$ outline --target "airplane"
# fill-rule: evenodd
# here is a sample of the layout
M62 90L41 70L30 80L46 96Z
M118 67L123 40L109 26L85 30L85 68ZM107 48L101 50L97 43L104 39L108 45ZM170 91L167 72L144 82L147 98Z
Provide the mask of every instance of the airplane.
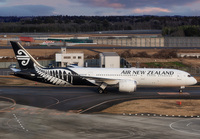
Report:
M126 92L131 93L135 92L138 86L151 86L180 87L179 92L182 92L185 86L193 85L197 83L197 80L188 73L187 72L175 69L170 69L148 68L87 68L75 66L70 66L62 68L48 68L41 65L26 51L22 45L18 42L10 41L17 59L20 69L10 68L14 71L14 75L33 80L49 83L57 85L64 85L68 84L77 85L93 85L98 86L98 93L106 93L105 89L109 86L117 86L120 92Z

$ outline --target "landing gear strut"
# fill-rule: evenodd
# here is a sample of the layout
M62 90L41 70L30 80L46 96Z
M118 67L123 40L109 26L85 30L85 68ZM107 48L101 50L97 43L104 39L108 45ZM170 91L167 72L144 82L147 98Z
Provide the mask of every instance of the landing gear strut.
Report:
M179 90L179 93L182 93L183 91L184 88L185 90L185 86L181 86Z
M98 91L100 94L105 93L105 88L106 90L107 84L105 83L103 83L99 86Z

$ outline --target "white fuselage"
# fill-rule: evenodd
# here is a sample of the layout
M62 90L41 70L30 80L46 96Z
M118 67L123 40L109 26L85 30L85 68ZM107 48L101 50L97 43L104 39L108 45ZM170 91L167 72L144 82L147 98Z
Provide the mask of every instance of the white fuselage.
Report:
M103 81L110 85L115 84L120 80L135 80L139 86L183 86L192 85L197 83L196 79L193 77L188 73L180 70L170 69L160 69L140 68L117 68L119 69L113 68L71 68L71 69L81 76L94 78L102 80L106 79Z

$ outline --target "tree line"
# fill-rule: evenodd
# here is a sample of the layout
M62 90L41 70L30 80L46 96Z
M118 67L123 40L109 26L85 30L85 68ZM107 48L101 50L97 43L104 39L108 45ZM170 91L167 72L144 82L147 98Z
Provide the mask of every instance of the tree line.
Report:
M68 33L86 32L101 31L124 30L152 30L156 29L158 30L162 30L164 36L200 36L200 17L169 16L49 16L27 17L18 17L12 16L14 17L0 17L0 32L5 33L10 33L8 32L17 33L49 33L53 32Z

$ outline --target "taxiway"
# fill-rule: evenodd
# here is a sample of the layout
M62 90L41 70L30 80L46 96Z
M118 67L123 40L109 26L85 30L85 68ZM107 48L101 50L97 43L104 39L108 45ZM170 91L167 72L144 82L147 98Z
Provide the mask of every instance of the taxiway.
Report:
M101 114L96 113L103 109L124 101L138 99L174 98L180 98L200 99L199 87L190 87L185 90L186 94L179 95L177 92L177 88L139 88L135 94L120 93L114 88L109 88L109 93L105 94L98 94L95 87L16 87L0 86L0 138L4 139L15 138L39 138L43 139L48 138L48 139L59 138L131 138L188 138L199 138L200 124L200 118L184 118L144 116Z

